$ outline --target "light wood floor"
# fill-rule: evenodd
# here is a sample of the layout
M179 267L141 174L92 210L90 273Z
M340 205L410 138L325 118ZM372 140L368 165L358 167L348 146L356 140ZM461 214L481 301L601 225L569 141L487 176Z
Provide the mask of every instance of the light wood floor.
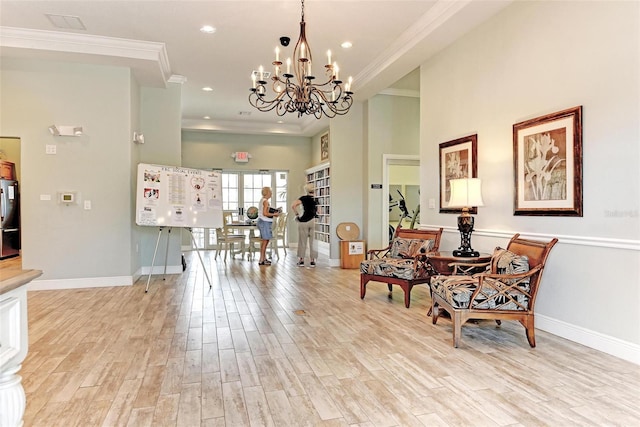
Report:
M393 301L387 298L386 285L370 282L365 300L359 298L359 271L327 267L321 260L317 269L296 267L292 253L266 268L245 260L214 261L209 253L204 254L214 287L208 288L197 256L187 253L188 269L182 275L154 276L145 295L146 276L131 287L29 292L30 351L21 371L27 398L25 426L513 426L640 426L640 367L543 332L537 332L537 349L529 348L522 326L505 321L500 329L490 321L465 325L460 349L452 348L450 322L443 318L434 326L426 315L430 299L424 287L414 288L410 310L404 307L401 290L395 290Z
M0 268L15 269L21 269L22 265L21 256L16 256L8 258L7 258L0 260Z

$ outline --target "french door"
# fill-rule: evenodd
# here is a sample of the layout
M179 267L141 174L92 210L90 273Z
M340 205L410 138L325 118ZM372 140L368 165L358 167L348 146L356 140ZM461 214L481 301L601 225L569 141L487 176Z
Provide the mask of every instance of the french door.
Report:
M222 190L223 212L232 214L234 218L241 218L250 206L258 207L261 196L262 187L271 187L273 195L270 201L271 206L287 211L287 191L288 171L276 171L263 170L259 171L222 171ZM214 249L216 244L215 229L206 229L193 230L198 247L206 249Z

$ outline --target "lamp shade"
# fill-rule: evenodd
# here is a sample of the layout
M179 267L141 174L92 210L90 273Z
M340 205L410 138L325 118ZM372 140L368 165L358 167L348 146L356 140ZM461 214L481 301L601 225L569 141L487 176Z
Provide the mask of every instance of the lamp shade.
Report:
M449 181L450 185L451 193L448 207L461 208L479 206L484 206L481 189L481 180L477 178L466 178L462 179L453 179Z

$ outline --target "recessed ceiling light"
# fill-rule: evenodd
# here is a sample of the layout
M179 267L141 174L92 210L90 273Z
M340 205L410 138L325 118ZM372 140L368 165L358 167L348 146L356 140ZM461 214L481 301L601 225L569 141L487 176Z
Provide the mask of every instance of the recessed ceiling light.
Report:
M214 91L213 90L213 88L209 87L203 87L202 90L206 92Z
M348 41L346 41L341 44L341 47L347 49L352 47L352 43Z
M216 28L215 27L208 25L206 25L200 28L201 33L202 32L208 34L212 34L216 32Z
M210 116L204 116L203 119L208 120L210 119Z
M251 114L251 112L249 111L240 111L239 110L238 115L243 116L250 116Z
M281 120L278 120L277 122L278 124L282 124L285 122Z

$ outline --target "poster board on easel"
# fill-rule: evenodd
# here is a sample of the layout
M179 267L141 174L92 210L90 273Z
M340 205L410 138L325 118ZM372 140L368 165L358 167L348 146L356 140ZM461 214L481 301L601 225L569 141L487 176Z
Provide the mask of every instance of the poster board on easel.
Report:
M137 174L136 207L136 224L142 226L200 228L218 228L223 226L223 214L221 180L221 172L179 167L139 163Z

